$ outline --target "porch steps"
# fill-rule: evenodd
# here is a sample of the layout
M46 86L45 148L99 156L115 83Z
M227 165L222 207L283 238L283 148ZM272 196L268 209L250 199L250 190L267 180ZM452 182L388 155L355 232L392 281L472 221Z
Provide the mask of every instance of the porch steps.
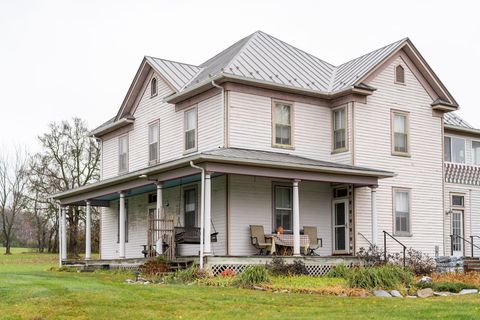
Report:
M480 272L480 258L465 257L464 260L464 268L465 272Z
M193 263L194 262L182 261L174 261L169 263L169 270L170 272L174 272L178 270L181 270L189 268Z

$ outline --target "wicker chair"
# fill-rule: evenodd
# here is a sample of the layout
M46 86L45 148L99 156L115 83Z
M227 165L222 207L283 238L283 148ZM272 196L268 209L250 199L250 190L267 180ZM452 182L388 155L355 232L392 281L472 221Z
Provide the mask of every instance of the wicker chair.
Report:
M318 256L318 254L314 251L317 249L321 247L323 247L323 242L322 238L318 238L317 235L317 227L313 226L304 226L303 231L304 235L307 235L309 238L309 245L307 255L312 256Z
M254 247L259 250L258 256L259 255L266 255L269 251L272 244L271 242L272 241L265 238L264 227L261 225L250 225L250 232L251 242Z

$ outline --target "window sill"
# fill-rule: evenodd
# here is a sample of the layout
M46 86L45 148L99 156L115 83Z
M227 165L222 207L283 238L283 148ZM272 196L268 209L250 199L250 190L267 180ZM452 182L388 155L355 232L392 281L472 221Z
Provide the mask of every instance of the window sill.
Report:
M412 158L411 157L410 153L396 152L392 152L391 154L392 156L396 156L408 158Z
M129 173L128 168L127 170L120 171L119 170L118 175L123 175Z
M286 145L272 144L272 148L286 149L289 150L295 150L294 146L290 145Z
M184 150L183 155L187 155L197 152L198 150L197 148L193 148L195 149Z
M158 92L157 94L151 95L150 98L154 98L158 96Z
M157 160L153 161L149 161L148 163L148 166L153 166L159 164L159 161Z
M349 151L348 148L344 148L340 149L336 149L331 152L332 156L334 154L344 153Z
M393 236L396 237L401 237L408 238L406 237L411 237L414 235L411 233L393 233Z
M406 86L406 84L404 81L403 83L401 82L394 81L394 84L399 85Z

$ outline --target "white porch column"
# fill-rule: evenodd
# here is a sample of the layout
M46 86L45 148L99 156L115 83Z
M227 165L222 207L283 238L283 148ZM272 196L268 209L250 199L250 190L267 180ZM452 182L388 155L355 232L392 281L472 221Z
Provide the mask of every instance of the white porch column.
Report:
M377 186L372 186L370 187L371 191L371 219L372 239L372 244L376 246L377 245L378 233L377 218L376 197L376 192Z
M62 241L62 207L59 203L58 208L58 253L59 263L59 267L62 267L62 250L63 246Z
M160 219L162 219L163 196L163 183L159 181L156 184L156 196L157 194L156 209L155 215L154 217L155 221L154 225L155 229L154 242L155 240L156 249L155 249L158 254L163 254L163 244L160 238L160 232L161 224Z
M119 207L119 258L125 258L125 242L126 238L125 221L126 216L125 209L125 194L122 190L122 192L120 192Z
M61 254L62 260L66 260L67 258L67 237L66 218L66 213L68 209L67 207L62 207L61 210L62 214L61 215Z
M296 256L300 256L300 233L299 210L299 184L300 180L294 180L293 183L293 238L294 242L293 251L293 255Z
M205 231L204 235L205 239L204 244L204 255L211 255L211 173L206 171L205 176L205 184L204 203L205 221L204 219L205 227Z
M86 202L86 221L85 226L86 224L85 237L85 259L87 260L91 259L91 203L88 199Z

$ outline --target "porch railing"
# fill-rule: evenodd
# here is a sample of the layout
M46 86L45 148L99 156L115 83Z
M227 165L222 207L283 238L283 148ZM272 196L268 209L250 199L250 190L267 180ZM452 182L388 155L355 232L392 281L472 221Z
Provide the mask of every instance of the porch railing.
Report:
M480 237L476 236L471 236L471 241L469 241L459 235L450 234L451 242L451 254L453 257L454 251L454 241L455 239L459 239L463 240L463 248L465 248L465 243L469 243L471 246L471 256L473 259L474 255L474 247L480 250L480 247L474 244L473 241L473 237L477 237L480 238Z
M370 241L369 241L367 237L360 232L357 232L357 234L363 238L363 239L369 243L370 247L373 247L373 243Z
M387 235L392 239L402 246L403 250L403 267L407 266L406 265L406 246L397 239L392 235L386 231L385 230L383 231L384 235L384 260L387 261Z

